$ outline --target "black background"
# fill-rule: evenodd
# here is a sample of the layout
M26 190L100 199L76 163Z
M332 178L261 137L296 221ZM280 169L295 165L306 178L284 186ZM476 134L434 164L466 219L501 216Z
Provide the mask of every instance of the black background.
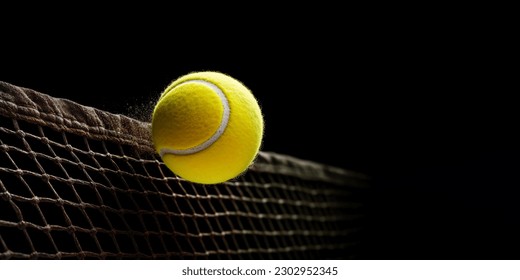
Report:
M423 13L403 20L400 16L357 18L353 20L341 13L323 14L324 20L318 20L308 14L298 22L291 20L268 27L273 15L247 27L241 26L248 14L223 27L190 28L192 21L174 24L167 21L153 22L135 15L112 21L112 13L91 15L77 20L77 14L67 16L57 23L40 26L45 17L26 28L3 35L0 80L111 112L148 121L156 98L172 79L193 71L211 70L224 72L240 80L252 90L261 105L266 121L263 149L366 173L373 178L369 218L361 258L370 259L520 259L519 149L517 88L509 88L509 82L513 77L509 56L510 36L492 27L485 20L479 25L476 20L447 20L450 15L423 17ZM73 32L66 28L72 21L74 25ZM285 16L274 15L280 22Z

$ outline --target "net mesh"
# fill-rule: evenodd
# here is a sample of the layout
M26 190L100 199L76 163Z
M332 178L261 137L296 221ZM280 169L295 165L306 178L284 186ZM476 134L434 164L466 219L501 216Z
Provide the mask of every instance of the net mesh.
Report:
M150 124L50 96L28 89L0 82L0 259L299 259L335 259L356 258L363 225L364 209L363 202L367 187L367 178L361 174L276 153L262 152L247 172L235 180L215 185L201 185L188 182L177 177L165 166L154 152L149 133Z

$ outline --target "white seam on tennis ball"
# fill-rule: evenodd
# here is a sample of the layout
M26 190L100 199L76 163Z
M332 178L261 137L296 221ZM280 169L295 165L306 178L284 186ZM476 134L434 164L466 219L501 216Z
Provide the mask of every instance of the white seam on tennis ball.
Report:
M178 149L164 148L160 149L160 155L162 158L165 154L184 155L188 155L196 153L206 149L218 140L224 132L228 124L229 120L230 113L230 109L228 100L223 92L219 87L212 83L204 80L190 80L179 84L177 86L181 85L185 83L194 82L203 84L211 88L219 97L221 101L223 108L223 114L221 122L218 128L214 134L210 138L204 142L196 146L186 149Z

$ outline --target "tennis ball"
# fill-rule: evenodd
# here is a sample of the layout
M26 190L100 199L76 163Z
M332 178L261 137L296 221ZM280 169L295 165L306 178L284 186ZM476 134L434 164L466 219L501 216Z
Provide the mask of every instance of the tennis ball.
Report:
M196 183L209 184L220 183L237 177L247 169L255 158L261 146L264 125L261 110L255 98L249 89L237 80L225 74L218 72L195 72L183 76L172 82L161 95L154 109L152 119L152 139L156 150L167 167L180 177Z

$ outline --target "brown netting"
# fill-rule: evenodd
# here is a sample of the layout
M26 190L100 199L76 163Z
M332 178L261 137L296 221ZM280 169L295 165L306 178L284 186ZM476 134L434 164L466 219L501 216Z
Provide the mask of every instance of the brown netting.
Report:
M364 214L363 198L368 181L364 175L337 168L274 153L261 152L253 166L242 176L232 181L216 185L198 185L178 178L169 171L154 152L149 133L150 124L77 104L68 100L55 98L27 89L0 82L0 259L62 259L66 258L93 259L308 259L355 258L359 244Z

